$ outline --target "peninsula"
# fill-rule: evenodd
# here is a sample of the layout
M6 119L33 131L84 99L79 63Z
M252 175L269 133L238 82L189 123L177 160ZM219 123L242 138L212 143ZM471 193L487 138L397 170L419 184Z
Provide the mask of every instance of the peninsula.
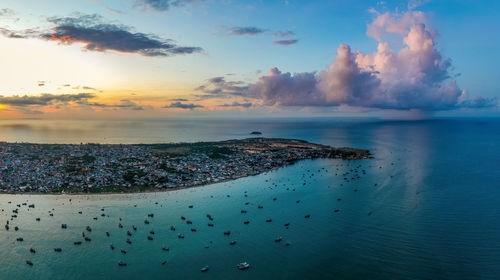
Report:
M258 174L282 167L303 159L332 158L353 160L370 158L369 150L346 148L335 148L300 140L275 138L248 138L248 139L213 142L162 144L43 144L0 142L0 192L9 193L95 193L157 191L197 186L225 181Z

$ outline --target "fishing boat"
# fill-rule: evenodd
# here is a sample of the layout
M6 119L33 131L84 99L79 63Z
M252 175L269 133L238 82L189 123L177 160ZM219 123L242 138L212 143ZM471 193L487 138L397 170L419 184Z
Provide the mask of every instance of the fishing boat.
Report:
M243 263L239 263L237 266L238 269L240 270L244 270L250 268L250 265L246 262L241 262Z

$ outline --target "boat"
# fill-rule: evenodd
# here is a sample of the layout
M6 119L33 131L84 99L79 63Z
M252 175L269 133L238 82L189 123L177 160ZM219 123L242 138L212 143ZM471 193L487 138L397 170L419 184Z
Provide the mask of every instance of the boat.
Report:
M87 231L91 232L92 230L90 226L87 226L86 229Z
M229 235L232 233L230 231L226 231L225 230L224 235Z
M281 242L282 241L282 237L281 236L277 238L276 237L275 242Z
M31 266L33 266L33 263L29 260L27 260L26 263Z
M169 251L169 248L167 247L162 247L162 250L165 251Z
M36 253L35 249L31 248L30 249L31 254L32 253Z
M234 240L229 243L231 245L235 245L236 244L236 240L235 242Z
M127 252L126 250L122 249L121 248L121 252L124 254L128 253Z
M80 241L76 241L75 240L74 245L80 245L83 243Z
M92 240L88 237L83 238L85 239L85 241L89 242Z
M66 229L67 228L67 224L62 224L61 227L62 229Z
M153 240L153 237L149 236L146 238L149 240Z
M237 266L238 269L240 270L244 270L250 268L250 265L246 262L241 262L243 263L239 263Z
M17 238L16 240L20 242L24 241L22 237Z
M184 239L184 235L183 235L179 233L178 236L179 239Z
M54 251L56 252L60 252L63 250L60 248L54 248Z
M127 266L127 264L125 262L121 261L118 263L118 266Z
M209 266L205 266L201 268L200 271L203 272L207 272L209 270Z

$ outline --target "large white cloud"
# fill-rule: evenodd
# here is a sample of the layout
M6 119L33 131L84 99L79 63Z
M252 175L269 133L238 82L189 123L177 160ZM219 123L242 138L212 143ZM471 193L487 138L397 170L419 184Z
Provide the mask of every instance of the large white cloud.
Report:
M352 52L348 45L340 44L334 61L328 68L318 73L284 73L273 67L267 75L260 77L256 83L250 85L246 95L261 99L267 105L300 106L328 106L345 105L376 108L399 109L443 110L461 107L476 107L480 105L487 106L493 104L492 99L485 102L474 102L467 99L465 91L460 88L452 77L451 68L451 59L443 58L436 46L436 33L425 26L426 18L424 13L416 11L409 11L402 14L384 13L379 15L367 28L367 34L378 40L377 52L367 54L360 52ZM394 39L395 35L399 40L400 47L398 51L393 50L388 42L384 41L385 36Z

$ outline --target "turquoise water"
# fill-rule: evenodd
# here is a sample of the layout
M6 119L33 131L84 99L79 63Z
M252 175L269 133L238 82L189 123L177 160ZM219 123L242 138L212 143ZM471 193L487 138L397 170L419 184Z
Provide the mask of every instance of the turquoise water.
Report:
M500 173L497 164L500 153L500 120L476 120L388 121L330 120L295 121L241 121L220 123L184 122L159 122L128 130L132 142L154 142L222 139L247 137L249 131L260 130L265 136L292 137L337 146L349 146L371 149L376 159L356 161L324 160L305 161L271 172L230 182L172 192L126 195L76 196L0 195L0 268L0 279L205 279L497 279L500 274ZM0 140L10 140L23 134L26 142L50 142L50 135L57 134L60 142L74 142L73 136L64 138L56 125L52 133L36 128L49 125L31 122L30 127L10 125ZM77 142L95 142L112 139L125 143L126 133L119 130L104 130L99 134L95 122L81 128L90 136ZM10 231L2 227L22 202L34 203L36 208L20 207L18 218L10 221ZM87 225L92 226L91 242L85 242L81 236ZM245 271L236 270L236 263L248 261L252 267ZM207 213L214 217L214 227L208 227ZM154 138L147 138L144 133L148 128L154 131ZM345 181L344 177L351 178L357 169L360 179ZM147 240L151 228L155 232L153 241ZM206 264L211 268L206 274L199 271ZM126 262L128 267L118 267L118 261ZM194 223L187 226L181 215ZM177 239L177 233L185 234L185 239ZM36 255L29 252L29 247L36 248ZM82 245L74 246L73 241L83 241ZM155 213L154 219L146 217L148 213ZM163 246L170 247L170 252L162 251ZM121 217L124 228L117 227ZM62 223L69 224L67 229L60 228ZM229 237L222 233L227 230L232 231ZM53 252L56 247L63 248L62 252ZM25 260L30 260L35 264L29 267ZM273 241L280 236L284 239L278 243ZM132 231L133 237L127 236L126 230ZM121 254L120 248L126 249L128 254ZM170 230L171 224L177 228L175 232ZM131 229L132 225L138 226L136 232ZM22 236L23 242L15 241ZM129 238L132 244L124 242Z

